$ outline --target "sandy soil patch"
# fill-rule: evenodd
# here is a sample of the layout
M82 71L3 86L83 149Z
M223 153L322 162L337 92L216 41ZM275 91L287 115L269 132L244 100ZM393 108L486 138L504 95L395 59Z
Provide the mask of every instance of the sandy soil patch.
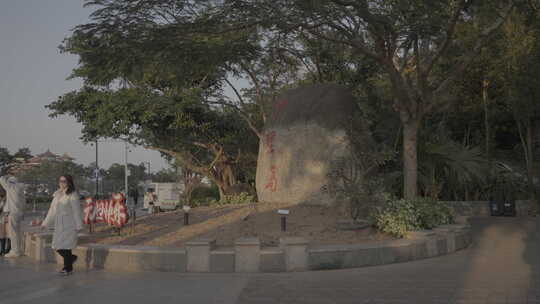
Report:
M339 208L271 203L256 203L240 205L215 207L201 207L192 209L190 213L190 225L183 226L183 211L179 210L140 217L133 223L128 223L119 236L112 228L102 225L95 227L95 231L85 242L109 244L156 246L161 247L183 247L187 241L197 238L215 238L218 246L228 247L233 245L235 239L242 237L258 237L261 241L263 247L272 246L277 246L280 237L289 236L305 237L313 244L347 244L392 239L389 235L381 233L371 227L354 231L337 230L336 221L348 219L346 210ZM277 213L277 209L289 209L290 213L287 217L287 232L281 232L280 217Z

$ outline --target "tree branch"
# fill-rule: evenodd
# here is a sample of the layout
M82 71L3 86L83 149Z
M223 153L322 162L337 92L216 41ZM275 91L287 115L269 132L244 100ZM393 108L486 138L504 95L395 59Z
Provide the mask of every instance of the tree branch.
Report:
M252 131L260 138L262 138L262 135L259 129L255 126L254 122L250 119L247 113L246 113L241 109L235 105L225 103L223 104L228 105L236 109L240 116L245 120ZM233 84L227 79L225 79L226 83L231 87L241 104L245 107L245 103L241 95Z
M208 169L205 167L200 166L196 165L188 159L192 159L192 156L189 155L189 153L183 152L175 151L158 147L152 146L145 146L145 148L157 151L162 152L176 158L177 161L181 163L187 168L202 175L207 176L208 174Z
M248 125L249 128L254 132L256 136L260 139L262 138L262 134L260 130L256 127L253 121L249 118L248 114L237 106L231 103L223 101L210 101L211 104L227 106L233 108Z
M307 71L308 72L313 75L317 74L316 73L309 65L305 60L303 55L302 54L291 49L285 48L279 48L278 50L290 53L291 54L299 60L305 67Z
M462 11L468 7L472 1L462 0L456 9L447 27L446 32L446 36L442 45L436 53L428 62L425 69L423 69L423 73L425 73L426 78L431 71L434 65L450 45L455 31L456 26Z
M223 154L223 147L220 147L220 148L216 154L215 158L214 159L209 166L209 170L212 170L215 165L219 160Z
M436 96L443 95L443 92L447 90L455 79L460 76L468 65L473 61L475 57L484 45L486 41L506 20L514 7L514 3L510 3L504 10L503 14L489 26L484 29L479 35L473 48L463 56L464 58L460 64L459 64L450 72L448 77L443 81L440 84L433 92L432 96ZM436 108L441 107L444 102L448 100L445 99L441 99L436 102L432 102L425 107L425 111L429 112Z
M383 62L383 57L382 57L375 53L370 50L360 38L356 37L349 40L344 40L330 37L319 32L318 31L308 30L312 35L331 42L348 45L354 48L361 53L374 59L379 62ZM336 25L328 24L331 28L336 28Z
M262 88L257 77L256 76L245 64L241 63L240 62L240 67L245 71L255 86L255 87L257 98L261 98L259 97L262 96ZM264 108L263 105L258 102L257 102L262 114L263 122L266 122L266 113Z

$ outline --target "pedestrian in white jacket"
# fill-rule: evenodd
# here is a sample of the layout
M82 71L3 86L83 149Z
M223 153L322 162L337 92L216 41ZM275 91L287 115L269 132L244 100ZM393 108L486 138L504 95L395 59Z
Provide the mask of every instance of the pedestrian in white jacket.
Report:
M75 190L75 186L73 181L73 177L69 175L64 175L59 178L59 189L54 193L52 202L47 215L41 225L43 228L54 227L54 231L52 241L52 248L56 250L59 255L63 257L64 262L64 266L59 273L63 275L68 275L72 273L73 269L73 264L76 260L77 256L72 254L72 249L76 248L78 231L82 230L83 226L79 195Z
M22 255L21 246L21 225L25 203L24 186L18 182L17 178L13 176L2 176L0 179L0 183L6 192L6 201L3 208L3 213L7 215L7 230L8 242L11 243L11 251L3 257L7 258L18 257Z
M3 188L0 187L0 256L2 256L8 253L9 251L7 246L6 248L7 242L7 217L3 211L3 208L5 204L6 200L6 194Z

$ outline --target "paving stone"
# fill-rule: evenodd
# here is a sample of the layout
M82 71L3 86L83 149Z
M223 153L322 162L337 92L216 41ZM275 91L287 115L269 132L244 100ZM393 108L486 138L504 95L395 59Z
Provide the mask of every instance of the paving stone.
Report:
M471 218L474 243L463 251L418 261L352 269L313 271L293 273L170 273L162 272L118 273L111 271L77 269L73 276L66 278L56 276L57 265L37 264L27 259L0 259L0 299L1 304L104 303L126 302L131 304L148 303L221 303L225 304L268 303L340 303L409 303L413 304L462 303L540 303L540 238L536 237L536 225L531 225L527 218ZM97 257L96 266L111 262L98 246L86 253ZM412 248L398 252L403 256L424 250L413 242ZM438 239L437 250L446 248L446 239ZM347 263L361 263L363 260L348 257ZM378 262L387 253L376 252ZM324 258L324 252L319 252L321 262ZM164 262L150 259L150 263Z
M234 250L215 250L210 253L210 272L218 273L222 272L223 273L230 273L234 272L235 268L234 264L235 260L235 254Z
M240 238L235 241L235 272L247 273L258 272L260 264L260 240L257 238Z

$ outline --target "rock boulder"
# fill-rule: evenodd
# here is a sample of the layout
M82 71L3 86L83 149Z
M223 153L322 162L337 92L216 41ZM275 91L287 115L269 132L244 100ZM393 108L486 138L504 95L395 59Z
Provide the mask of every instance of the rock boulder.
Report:
M305 203L317 205L328 205L333 203L334 198L321 190L328 180L327 175L331 166L331 162L346 153L348 144L347 127L356 108L354 98L348 89L334 84L319 84L290 90L284 93L275 103L265 126L262 141L259 146L259 150L256 183L258 197L261 202L282 202Z

